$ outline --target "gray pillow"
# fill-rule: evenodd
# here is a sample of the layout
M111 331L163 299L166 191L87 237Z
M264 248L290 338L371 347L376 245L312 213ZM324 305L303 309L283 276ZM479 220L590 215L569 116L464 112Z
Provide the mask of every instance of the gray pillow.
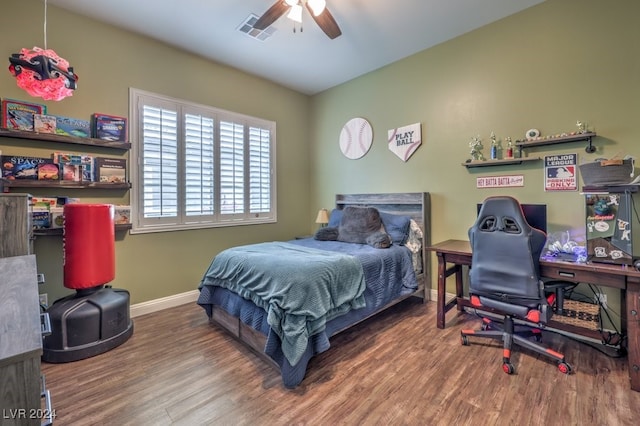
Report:
M338 238L338 227L324 227L318 229L313 237L317 240L324 241L336 241Z
M391 246L392 242L390 237L386 232L378 231L368 236L366 241L368 245L378 249L387 248Z
M343 210L343 214L338 229L338 241L362 244L369 244L368 239L371 235L381 233L386 235L386 233L378 210L372 207L362 207L348 206ZM377 235L373 240L375 244L382 245L381 235Z

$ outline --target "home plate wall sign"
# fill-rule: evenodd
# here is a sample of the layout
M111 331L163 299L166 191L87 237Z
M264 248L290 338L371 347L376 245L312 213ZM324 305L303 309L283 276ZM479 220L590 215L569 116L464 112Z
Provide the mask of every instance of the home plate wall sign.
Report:
M507 175L505 176L494 176L480 177L476 178L476 187L479 189L488 188L511 187L524 187L524 175Z
M364 156L369 150L371 146L373 138L373 132L370 124L365 118L352 118L342 128L339 138L339 146L344 156L350 159L358 159Z
M406 162L421 144L421 127L420 123L417 123L394 129L388 130L388 145L390 150L402 160Z

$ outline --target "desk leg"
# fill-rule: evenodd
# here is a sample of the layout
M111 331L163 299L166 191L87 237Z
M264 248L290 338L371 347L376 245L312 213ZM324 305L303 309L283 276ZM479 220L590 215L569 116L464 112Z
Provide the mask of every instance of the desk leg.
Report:
M458 265L458 269L459 268L456 272L456 299L464 297L463 296L463 275L462 273L463 269L462 265ZM461 304L457 304L457 308L459 312L464 310L464 308Z
M445 327L445 316L448 311L455 306L458 306L458 310L462 311L463 307L457 304L457 299L463 296L463 286L462 265L458 264L454 264L448 269L446 268L447 264L447 256L443 253L436 253L438 261L438 274L437 313L437 328L444 329ZM451 301L447 302L446 297L446 279L454 273L456 276L456 295Z
M626 301L627 343L630 382L632 390L640 392L640 280L632 282L629 278L627 282Z
M444 257L443 253L437 253L438 266L437 293L437 328L441 329L445 329L445 316L446 312L445 307L446 299L445 295L446 291L446 261Z

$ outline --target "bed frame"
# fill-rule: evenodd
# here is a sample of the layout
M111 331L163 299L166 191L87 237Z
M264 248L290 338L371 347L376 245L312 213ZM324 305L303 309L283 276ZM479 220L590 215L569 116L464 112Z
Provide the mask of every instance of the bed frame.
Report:
M417 223L423 232L422 251L422 273L416 275L418 288L415 292L406 295L391 302L371 315L361 320L361 322L394 305L410 297L418 297L424 302L429 301L430 287L430 258L427 254L427 248L430 244L430 194L425 192L416 193L386 193L364 194L337 194L335 200L335 207L340 210L348 206L368 206L377 208L379 211L393 214L409 216ZM210 324L220 326L229 332L235 337L250 348L271 365L280 370L279 366L268 356L264 352L266 341L266 336L243 323L240 319L229 314L218 307L214 306L210 320ZM343 332L346 328L337 332Z

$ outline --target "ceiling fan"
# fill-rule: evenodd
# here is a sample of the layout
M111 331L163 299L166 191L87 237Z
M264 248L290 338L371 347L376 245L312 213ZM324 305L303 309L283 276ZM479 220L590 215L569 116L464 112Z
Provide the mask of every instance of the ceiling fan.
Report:
M314 20L330 39L334 39L342 34L338 25L332 15L326 7L326 0L277 0L256 22L252 27L261 31L267 28L288 11L287 17L297 22L301 23L303 6L305 6Z

